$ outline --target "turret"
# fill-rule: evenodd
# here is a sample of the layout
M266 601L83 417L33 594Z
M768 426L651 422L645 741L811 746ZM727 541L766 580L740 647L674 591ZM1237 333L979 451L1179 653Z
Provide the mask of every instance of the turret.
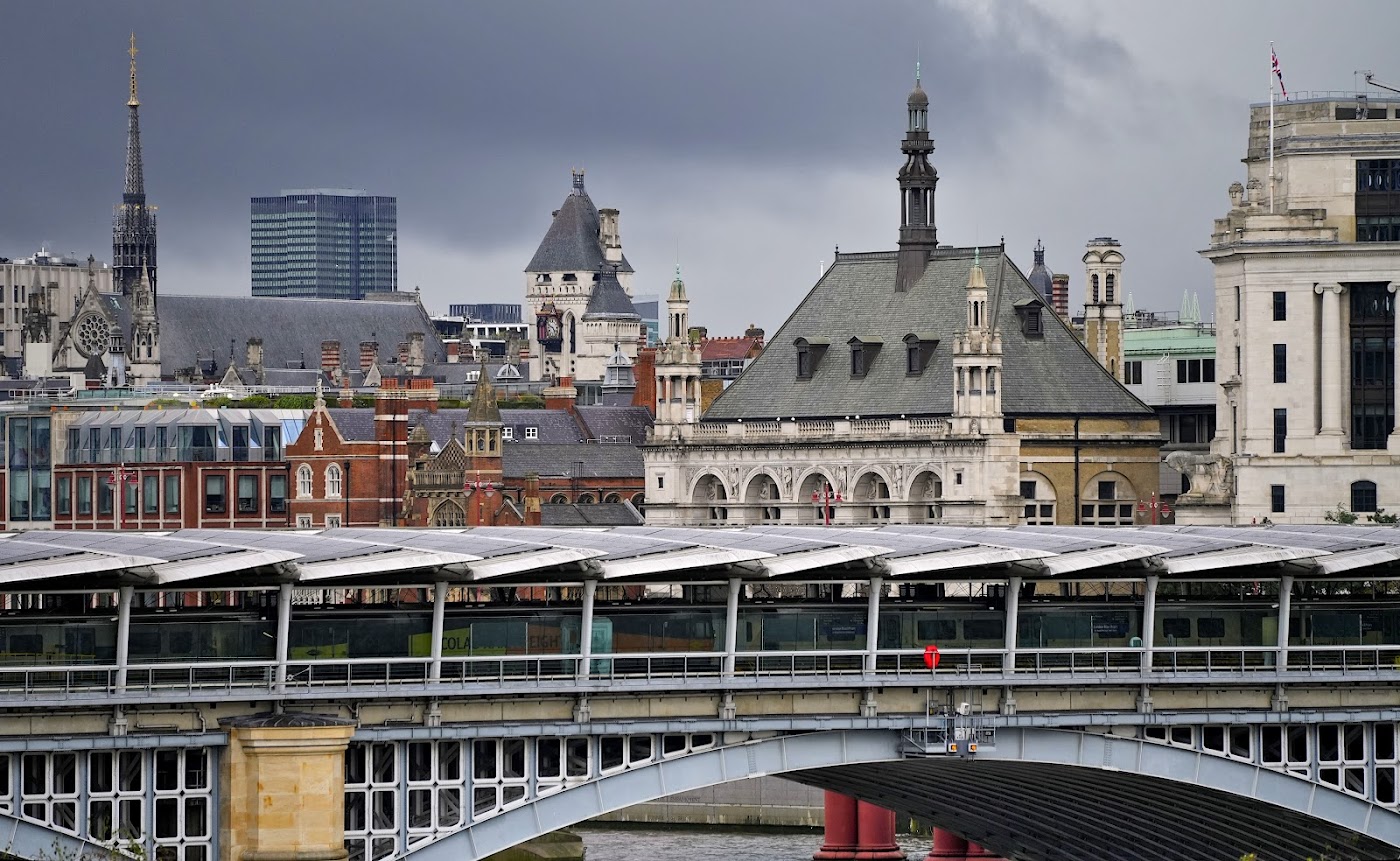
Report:
M908 292L922 276L929 260L937 245L934 211L934 196L938 176L928 159L935 146L928 132L928 95L922 90L919 69L917 64L915 86L907 100L908 128L901 149L906 158L898 176L901 199L901 223L898 245L896 292Z

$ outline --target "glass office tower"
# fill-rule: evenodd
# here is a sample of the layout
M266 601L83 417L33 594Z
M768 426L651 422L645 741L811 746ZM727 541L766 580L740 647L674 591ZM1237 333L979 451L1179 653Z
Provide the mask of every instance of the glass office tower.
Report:
M372 292L397 290L397 206L395 197L373 196L362 190L336 189L284 189L280 196L251 198L252 296L311 298L359 299Z

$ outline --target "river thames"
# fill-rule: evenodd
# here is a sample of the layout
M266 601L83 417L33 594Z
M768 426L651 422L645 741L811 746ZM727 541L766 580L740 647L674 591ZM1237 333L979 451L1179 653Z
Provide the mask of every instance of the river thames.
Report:
M602 828L590 826L576 829L586 848L586 861L635 861L639 859L723 859L727 861L809 861L822 842L821 831L755 832L728 830L723 826L702 829L672 829ZM928 838L920 836L899 835L898 842L911 861L921 861L930 848Z

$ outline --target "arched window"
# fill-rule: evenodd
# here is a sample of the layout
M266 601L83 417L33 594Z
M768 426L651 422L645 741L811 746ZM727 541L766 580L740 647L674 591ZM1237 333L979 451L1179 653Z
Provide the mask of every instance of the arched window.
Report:
M1022 500L1022 523L1026 525L1056 525L1056 497L1054 488L1046 478L1036 473L1027 472L1021 474L1019 482L1020 495Z
M1121 474L1105 472L1098 475L1085 484L1081 494L1080 521L1081 525L1094 525L1105 526L1133 524L1136 493L1130 482Z
M576 500L578 504L593 504L595 501L594 495L587 493L579 495Z
M298 498L308 498L312 496L313 488L313 473L311 468L308 464L303 464L297 468L297 494Z
M1364 480L1351 483L1351 512L1376 512L1378 507L1377 486L1373 481Z
M1099 299L1099 276L1095 274L1091 276L1091 301L1094 303L1098 303Z
M550 499L550 504L566 504L568 501L567 497L563 494L554 494Z
M1114 273L1110 273L1105 276L1105 301L1112 304L1115 300L1115 283L1116 279Z
M342 472L340 467L336 464L332 463L327 468L325 476L326 484L326 498L339 498L342 493Z
M610 504L618 504L621 502L621 498L619 494L613 493L607 495L604 500L605 503Z
M464 510L452 500L444 500L433 513L432 525L438 527L461 527L466 525L466 519Z

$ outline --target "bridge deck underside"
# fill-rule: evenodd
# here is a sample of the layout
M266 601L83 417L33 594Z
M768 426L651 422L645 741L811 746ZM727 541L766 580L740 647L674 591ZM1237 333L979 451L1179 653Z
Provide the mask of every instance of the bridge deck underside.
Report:
M1339 849L1358 859L1393 859L1397 851L1386 844L1292 811L1202 785L1166 781L1150 776L1054 764L942 758L903 762L848 765L784 775L807 785L852 794L947 828L1001 855L1031 861L1076 861L1087 858L1113 858L1122 861L1179 861L1186 858L1236 858L1251 851L1266 859L1334 857Z

